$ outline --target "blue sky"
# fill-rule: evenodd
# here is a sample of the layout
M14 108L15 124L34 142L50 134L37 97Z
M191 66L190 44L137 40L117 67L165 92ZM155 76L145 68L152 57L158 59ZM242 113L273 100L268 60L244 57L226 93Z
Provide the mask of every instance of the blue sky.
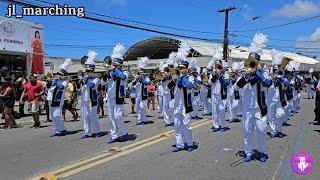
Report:
M232 12L229 17L229 23L230 31L241 30L256 29L285 23L309 17L320 15L320 0L253 0L158 0L76 0L60 0L56 1L50 0L44 0L53 3L66 4L77 7L82 6L88 11L155 24L187 29L212 32L218 34L208 34L194 33L146 26L146 27L173 33L212 39L223 39L224 15L216 12L216 10L230 5L234 5L238 8ZM112 52L112 46L118 43L122 43L128 48L135 43L158 34L140 31L91 21L75 17L49 17L25 17L24 20L40 23L44 25L44 41L46 45L45 50L46 54L52 56L59 56L75 58L79 58L88 52L89 48L78 48L54 47L49 45L56 44L91 45L107 45L103 48L94 49L98 54L98 58L101 59ZM304 53L310 50L312 55L320 55L320 17L312 20L286 26L261 31L269 36L270 39L268 45L271 47L279 47L296 51L296 48L307 47L312 49L303 49ZM237 34L250 37L231 36L230 40L232 44L250 44L251 38L256 32L238 32ZM2 17L7 13L7 3L0 2L0 11ZM296 42L296 40L311 41L316 41L311 43L306 43ZM254 21L247 20L256 16L260 16L260 18ZM271 39L291 40L293 41L277 41ZM36 0L25 0L31 2L36 2Z

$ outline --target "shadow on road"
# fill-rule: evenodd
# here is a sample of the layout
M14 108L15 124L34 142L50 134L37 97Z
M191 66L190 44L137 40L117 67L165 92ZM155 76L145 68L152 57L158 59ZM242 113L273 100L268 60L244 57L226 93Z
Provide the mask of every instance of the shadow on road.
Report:
M74 131L67 131L67 135L71 135L76 134L83 131L84 130L76 130Z

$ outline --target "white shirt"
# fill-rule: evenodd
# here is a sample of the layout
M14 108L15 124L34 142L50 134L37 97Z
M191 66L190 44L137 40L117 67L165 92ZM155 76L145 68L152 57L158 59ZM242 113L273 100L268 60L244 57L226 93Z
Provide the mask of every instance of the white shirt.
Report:
M158 84L157 93L158 96L163 96L164 94L164 89L162 84Z

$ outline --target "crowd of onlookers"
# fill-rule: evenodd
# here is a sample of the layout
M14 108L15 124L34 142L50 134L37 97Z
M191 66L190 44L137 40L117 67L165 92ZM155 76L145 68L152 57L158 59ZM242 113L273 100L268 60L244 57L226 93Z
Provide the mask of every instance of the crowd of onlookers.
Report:
M5 76L0 74L1 81L0 86L0 112L4 121L4 126L0 127L6 129L17 128L18 126L15 120L26 116L27 115L31 114L34 122L32 128L37 128L41 127L40 114L44 114L46 117L46 121L51 122L51 116L49 110L49 105L50 107L52 97L48 97L53 94L48 92L52 84L52 79L48 77L37 77L37 75L31 74L28 78L21 74L13 74ZM81 84L79 80L70 80L64 98L64 106L62 110L62 114L65 121L66 117L66 111L69 111L72 115L73 121L79 120L79 116L77 108L79 96L81 95ZM102 76L98 91L99 102L98 107L98 113L100 117L105 116L106 94L105 84L106 78ZM148 93L148 100L147 106L148 110L155 110L155 97L157 96L158 88L156 84L152 83L147 87ZM131 101L131 113L135 114L135 88L129 81L127 88L127 96Z

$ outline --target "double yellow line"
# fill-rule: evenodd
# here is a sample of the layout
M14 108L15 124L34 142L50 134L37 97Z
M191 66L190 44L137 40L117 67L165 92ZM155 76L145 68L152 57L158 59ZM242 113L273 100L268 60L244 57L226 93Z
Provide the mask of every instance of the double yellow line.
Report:
M86 170L98 165L102 164L117 158L128 154L162 141L171 138L174 133L174 129L160 134L155 135L146 139L130 144L123 147L114 147L108 150L98 154L90 158L83 160L77 162L67 166L63 167L51 172L32 178L32 180L46 179L51 180L68 177ZM203 126L210 123L210 120L206 119L207 120L202 120L191 123L193 129Z

